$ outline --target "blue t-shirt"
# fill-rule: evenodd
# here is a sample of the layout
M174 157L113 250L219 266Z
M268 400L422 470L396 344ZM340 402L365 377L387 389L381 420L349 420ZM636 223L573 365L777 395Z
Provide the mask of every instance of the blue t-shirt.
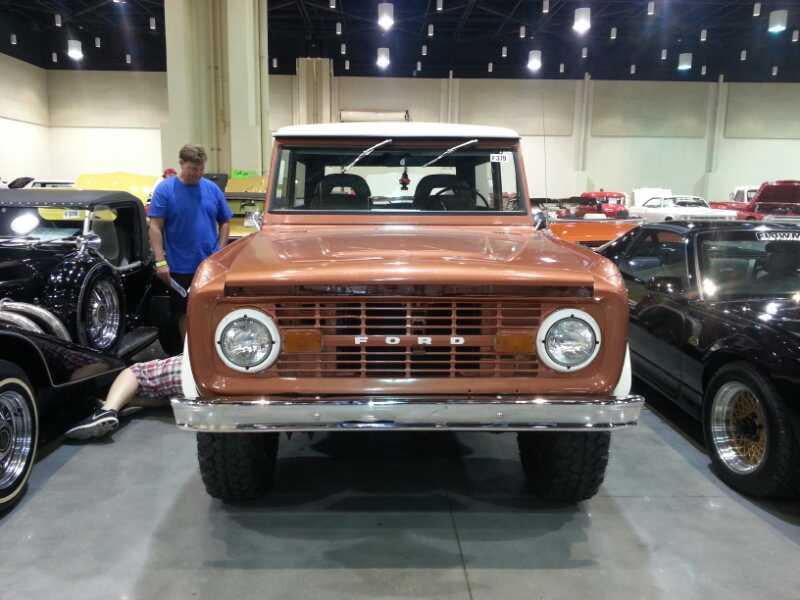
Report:
M148 210L148 216L164 219L164 231L166 258L171 272L182 274L193 274L201 262L219 249L218 240L218 226L231 220L232 214L223 193L216 184L205 178L201 178L198 185L185 185L176 175L159 183L155 189Z

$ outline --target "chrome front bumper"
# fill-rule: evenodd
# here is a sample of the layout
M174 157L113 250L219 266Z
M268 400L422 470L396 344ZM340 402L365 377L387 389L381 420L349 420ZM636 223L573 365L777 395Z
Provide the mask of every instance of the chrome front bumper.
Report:
M469 397L409 396L398 397L378 396L326 396L306 398L286 397L252 397L214 401L180 397L171 400L177 427L187 430L209 432L315 431L326 430L460 430L505 431L530 430L572 431L609 430L637 425L644 399L641 395L628 395L620 397L572 397L498 396Z

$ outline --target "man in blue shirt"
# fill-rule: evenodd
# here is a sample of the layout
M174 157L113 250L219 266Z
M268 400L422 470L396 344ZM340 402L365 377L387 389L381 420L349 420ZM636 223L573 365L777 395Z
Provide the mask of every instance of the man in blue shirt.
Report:
M179 152L179 173L160 182L154 190L148 210L150 220L149 237L156 261L157 276L170 288L170 277L188 291L195 272L200 263L227 243L231 211L220 188L210 180L203 178L207 156L202 146L186 144ZM182 340L185 332L186 299L181 297L171 289L173 317L177 317Z

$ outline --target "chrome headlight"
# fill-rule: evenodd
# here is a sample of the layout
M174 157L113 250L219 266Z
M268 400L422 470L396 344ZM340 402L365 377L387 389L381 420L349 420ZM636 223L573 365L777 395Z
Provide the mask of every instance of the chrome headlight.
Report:
M599 351L601 340L601 336L599 326L592 316L582 310L574 309L560 309L550 314L542 323L537 340L537 349L540 359L551 369L562 372L578 370L585 367L593 361Z
M274 321L263 312L253 309L237 309L225 316L216 327L215 344L219 357L229 367L240 372L257 372L267 368L274 363L280 352L280 336Z

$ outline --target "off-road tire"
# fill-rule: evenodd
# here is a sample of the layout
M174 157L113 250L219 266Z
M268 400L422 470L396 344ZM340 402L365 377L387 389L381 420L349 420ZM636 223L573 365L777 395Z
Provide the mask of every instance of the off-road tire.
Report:
M18 474L13 480L6 482L5 486L0 490L0 514L11 507L21 496L30 475L34 463L36 459L39 429L39 420L37 402L34 389L25 373L16 364L0 359L0 393L11 393L22 399L25 405L19 408L26 413L31 425L30 438L30 446L28 446L28 455ZM0 481L2 481L4 472L0 471ZM9 443L9 438L5 438L5 443ZM5 436L9 433L6 429ZM1 430L0 435L5 435Z
M209 495L227 502L241 502L255 499L261 496L271 487L275 472L279 438L279 433L197 433L198 460L202 479Z
M722 367L712 378L706 388L703 417L703 429L707 448L715 470L721 479L735 490L751 496L782 498L800 496L800 445L797 432L793 430L792 422L784 401L770 380L755 368L745 362L735 362ZM733 381L741 383L748 387L761 405L765 414L767 426L766 454L763 463L750 474L739 474L728 467L720 457L713 442L710 418L714 400L718 391L724 384Z
M531 488L538 497L544 500L562 503L574 503L588 499L595 495L604 479L609 456L610 432L518 432L517 437L522 466Z

